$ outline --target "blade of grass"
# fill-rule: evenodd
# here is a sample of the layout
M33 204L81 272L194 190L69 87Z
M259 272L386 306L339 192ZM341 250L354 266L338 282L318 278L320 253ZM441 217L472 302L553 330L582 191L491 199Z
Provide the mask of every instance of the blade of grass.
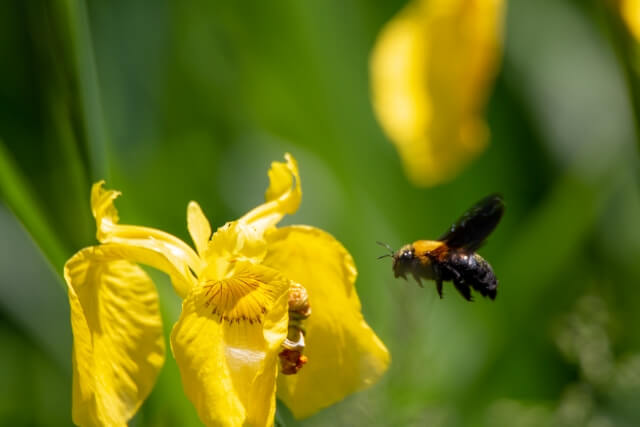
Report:
M56 266L62 266L70 253L63 245L47 221L34 197L27 180L22 175L2 141L0 139L0 194L3 200L32 236L58 274L62 274Z
M83 0L68 0L58 3L57 17L68 31L79 92L84 124L85 140L88 150L92 180L109 179L106 124L105 126L100 94L98 78L86 5Z

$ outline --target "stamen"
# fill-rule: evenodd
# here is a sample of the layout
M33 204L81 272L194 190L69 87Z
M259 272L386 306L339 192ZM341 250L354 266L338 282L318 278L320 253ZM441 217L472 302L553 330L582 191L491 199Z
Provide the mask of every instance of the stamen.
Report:
M289 314L288 335L282 345L283 349L279 354L281 362L281 373L287 375L296 374L303 366L308 361L307 357L302 354L305 348L305 330L303 326L303 321L310 316L311 310L306 289L301 285L297 283L292 283L289 292Z

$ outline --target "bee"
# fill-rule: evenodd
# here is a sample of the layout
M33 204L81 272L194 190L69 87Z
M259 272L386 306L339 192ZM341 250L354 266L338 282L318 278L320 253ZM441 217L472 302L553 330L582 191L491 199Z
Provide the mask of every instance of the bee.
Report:
M484 297L495 299L497 292L498 281L490 264L476 252L483 244L488 236L496 227L504 213L504 201L499 195L490 195L479 202L462 215L438 240L419 240L403 246L395 252L389 245L377 241L391 252L378 258L391 257L393 260L393 271L396 278L401 277L407 280L407 273L411 275L422 288L421 279L434 280L439 297L442 298L442 284L446 281L452 281L455 288L468 301L472 301L471 288L478 292Z

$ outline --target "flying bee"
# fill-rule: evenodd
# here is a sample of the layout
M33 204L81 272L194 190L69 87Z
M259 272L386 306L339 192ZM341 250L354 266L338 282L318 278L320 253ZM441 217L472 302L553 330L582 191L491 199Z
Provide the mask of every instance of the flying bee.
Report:
M422 288L421 279L434 280L438 294L442 299L442 282L451 280L456 289L466 300L471 301L471 288L492 300L496 298L498 281L489 263L476 252L499 222L504 212L504 201L499 195L490 195L479 202L465 213L437 240L419 240L403 246L395 252L389 245L377 241L391 252L380 257L392 257L394 276L406 278L410 273Z

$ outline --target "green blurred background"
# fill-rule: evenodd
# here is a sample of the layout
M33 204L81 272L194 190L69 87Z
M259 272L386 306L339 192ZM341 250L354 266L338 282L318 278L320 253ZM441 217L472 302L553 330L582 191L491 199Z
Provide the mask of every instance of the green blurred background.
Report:
M286 426L640 426L640 214L637 119L632 70L617 23L603 1L513 0L508 3L503 62L487 111L492 137L488 150L452 182L432 189L416 189L407 182L394 147L386 140L373 116L369 92L368 57L379 29L405 4L401 1L244 2L154 1L12 0L0 2L0 255L0 425L71 425L71 335L62 266L71 253L96 241L88 200L91 183L102 178L125 194L118 202L122 222L157 227L187 240L185 213L188 200L198 200L215 227L237 217L262 201L268 165L288 151L299 160L304 194L301 210L285 222L315 225L335 235L352 252L359 270L357 285L366 319L392 351L393 364L380 383L304 421L295 421L281 404L277 416ZM437 300L432 285L425 288L393 279L389 260L375 260L383 251L374 241L387 241L394 247L421 238L435 238L472 203L491 192L502 192L508 206L505 218L481 252L492 264L501 282L498 300L467 303L447 284L444 300ZM169 355L155 390L131 424L137 426L199 426L195 411L184 395L175 361ZM167 333L178 316L181 305L163 274L156 274Z

